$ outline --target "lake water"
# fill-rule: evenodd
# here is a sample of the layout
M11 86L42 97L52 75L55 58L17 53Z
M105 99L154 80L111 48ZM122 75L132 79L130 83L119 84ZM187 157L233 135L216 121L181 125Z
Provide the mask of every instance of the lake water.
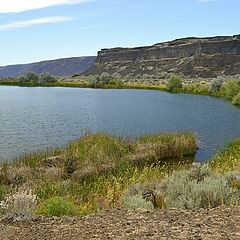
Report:
M201 161L208 159L227 142L235 138L240 137L240 108L234 106L230 103L220 98L182 94L171 94L166 92L143 90L107 90L85 89L61 88L32 88L6 87L0 86L0 160L7 159L11 160L17 155L56 146L60 146L64 145L70 141L79 138L82 134L102 131L111 133L126 137L135 137L143 134L173 131L182 131L189 130L195 132L199 140L200 149L197 154L197 159Z

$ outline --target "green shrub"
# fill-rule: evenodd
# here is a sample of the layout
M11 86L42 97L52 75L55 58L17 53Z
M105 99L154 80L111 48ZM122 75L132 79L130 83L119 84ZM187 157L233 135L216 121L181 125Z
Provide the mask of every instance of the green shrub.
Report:
M178 76L174 75L173 74L170 78L169 82L167 84L167 89L170 91L177 91L177 90L182 88L182 81Z
M223 83L224 82L222 78L218 78L214 79L210 84L209 89L210 92L215 92L213 93L220 91L221 87L222 87Z
M53 197L49 199L41 203L41 204L38 209L37 213L42 215L53 216L58 216L56 217L65 216L73 216L78 214L78 211L76 206L73 202L62 197Z
M236 95L240 92L240 81L232 80L231 81L227 81L224 85L223 87L225 95L226 98L232 100L233 100Z
M33 72L28 72L26 75L26 77L27 81L38 82L39 80L39 78L37 74Z
M57 81L55 77L52 76L47 73L43 73L45 74L41 74L39 80L40 83L53 83Z
M195 94L205 95L209 95L209 86L208 84L200 83L188 83L190 84L185 84L183 87L183 92Z
M31 86L37 86L38 84L49 83L53 83L57 82L57 80L56 78L52 76L47 73L44 73L39 76L35 73L33 72L29 72L24 76L22 76L18 78L18 82L24 85Z
M111 80L113 80L112 74L111 76L109 73L105 72L103 72L100 77L100 81L104 84L108 84Z
M240 91L233 99L232 103L235 105L240 105Z

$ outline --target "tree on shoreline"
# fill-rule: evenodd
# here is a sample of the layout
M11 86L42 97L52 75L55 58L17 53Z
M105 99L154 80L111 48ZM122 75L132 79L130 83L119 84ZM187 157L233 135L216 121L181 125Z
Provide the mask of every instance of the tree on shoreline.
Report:
M20 83L29 84L27 83L39 84L48 83L52 83L56 82L56 81L55 77L52 76L47 73L41 74L39 77L36 73L32 72L28 72L25 76L22 76L18 78L18 80Z
M167 89L172 92L173 91L177 91L177 90L182 88L182 81L178 76L174 75L172 75L168 83L167 84Z

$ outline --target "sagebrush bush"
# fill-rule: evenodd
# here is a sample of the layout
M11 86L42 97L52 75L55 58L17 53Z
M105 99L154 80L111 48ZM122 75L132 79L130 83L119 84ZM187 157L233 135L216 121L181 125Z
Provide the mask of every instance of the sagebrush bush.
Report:
M3 201L1 201L0 205L3 210L5 215L5 219L9 220L18 221L26 220L30 220L33 216L32 214L36 205L37 199L37 195L33 194L31 190L27 191L26 189L26 191L18 192L12 195L8 195Z
M202 165L198 163L194 163L192 166L191 170L186 174L188 174L188 178L191 180L196 180L197 182L197 183L202 181L207 177L211 176L212 174L212 173L208 165L209 164L206 164Z
M138 183L130 186L126 195L124 199L124 203L125 207L132 209L141 208L147 209L158 208L162 208L166 205L165 204L163 197L156 191L156 183Z
M192 168L186 170L173 172L173 174L163 179L160 183L156 183L152 185L149 185L141 183L136 184L130 187L124 200L125 206L134 208L138 205L144 205L146 201L151 202L154 208L166 208L187 209L212 208L224 205L229 206L238 206L240 199L240 177L239 173L232 172L232 173L225 175L217 175L213 173L207 164L193 164ZM126 203L127 199L128 206Z
M149 201L143 198L142 194L135 194L137 195L130 196L126 196L124 199L124 204L126 208L134 210L139 209L154 209L154 207L151 201Z
M77 215L77 206L71 201L62 197L52 197L41 203L37 211L37 213L41 215L54 216L60 217L61 216L72 216Z
M240 195L240 191L239 191L231 186L233 179L228 176L224 175L222 176L213 174L207 165L199 165L194 165L192 169L178 172L174 172L172 175L163 180L161 184L158 186L158 190L165 198L166 207L169 208L187 209L204 208L212 208L223 205L231 206L232 205L238 205Z

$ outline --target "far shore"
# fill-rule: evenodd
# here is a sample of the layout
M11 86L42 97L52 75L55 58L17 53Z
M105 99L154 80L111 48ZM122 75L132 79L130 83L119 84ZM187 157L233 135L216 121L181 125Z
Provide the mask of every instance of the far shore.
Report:
M221 92L211 92L207 90L208 84L209 83L196 83L200 86L199 88L203 87L203 90L197 91L199 90L191 87L195 84L195 83L184 83L183 88L179 88L171 90L169 90L167 85L166 83L162 84L151 84L147 83L147 81L141 83L137 82L137 83L129 81L130 82L123 82L116 84L111 84L99 83L95 84L87 82L76 81L70 82L72 81L58 81L50 83L24 83L17 81L1 81L0 79L0 86L6 86L29 87L53 87L76 88L82 88L87 89L85 88L94 89L127 89L144 90L148 90L163 91L171 93L183 93L195 95L199 95L225 98L224 94Z

